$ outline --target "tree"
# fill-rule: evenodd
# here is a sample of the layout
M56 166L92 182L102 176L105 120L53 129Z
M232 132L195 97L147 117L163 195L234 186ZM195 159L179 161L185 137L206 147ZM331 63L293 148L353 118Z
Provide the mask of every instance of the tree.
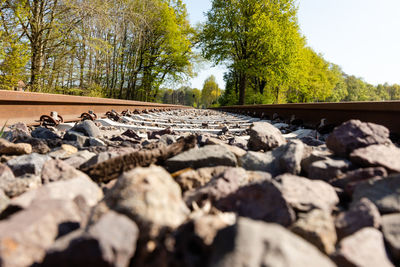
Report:
M239 104L244 104L246 91L251 77L258 76L262 92L267 82L271 83L279 96L280 82L284 80L288 81L292 66L297 59L296 50L302 42L298 29L294 0L227 0L213 0L212 8L207 14L207 21L204 26L200 37L203 54L207 59L213 60L217 63L228 62L230 67L238 81L238 88ZM271 74L280 79L268 79Z
M205 107L208 107L215 102L221 94L221 91L216 82L215 78L216 77L212 75L206 79L204 83L201 95L202 102Z
M22 40L19 30L15 26L15 18L9 16L9 14L5 13L0 9L0 82L0 89L13 89L20 80L25 80L25 67L28 61L28 44ZM0 6L5 5L5 0L0 1Z
M323 59L323 57L314 52L311 48L305 47L302 51L302 59L300 64L298 65L295 79L290 86L290 91L287 96L289 102L314 102L325 101L328 97L332 95L332 91L340 81L341 74L335 65L331 67L330 63Z

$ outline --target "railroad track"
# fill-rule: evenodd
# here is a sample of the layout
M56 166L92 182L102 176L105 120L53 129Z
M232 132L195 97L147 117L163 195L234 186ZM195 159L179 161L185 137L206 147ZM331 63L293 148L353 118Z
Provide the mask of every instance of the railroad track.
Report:
M399 121L400 115L400 101L385 101L383 102L353 102L331 103L310 103L290 104L268 105L258 105L228 106L214 109L217 110L232 112L267 119L273 119L274 113L288 122L294 114L297 119L301 119L307 127L315 127L324 117L330 124L339 125L344 122L353 119L380 124L385 126L395 133L400 134L400 125Z
M257 266L282 266L292 262L297 266L366 266L372 262L377 266L393 266L400 263L398 236L400 232L400 148L390 140L388 129L380 125L353 120L342 124L343 120L362 117L345 117L345 110L354 110L352 114L373 113L377 116L393 116L381 103L374 109L363 103L345 104L337 116L333 116L340 106L331 104L235 107L227 107L222 110L201 110L180 106L127 101L8 92L0 105L1 121L8 121L0 145L0 266L242 266L247 264ZM340 127L326 132L314 126L321 118ZM398 103L391 102L386 106L396 114ZM47 116L38 125L38 120L43 114ZM396 125L392 123L389 130L396 130ZM355 112L357 104L363 111ZM326 114L323 107L330 107Z
M22 122L31 125L38 125L41 115L50 115L51 112L55 112L62 117L65 122L78 121L82 114L92 111L102 117L106 117L106 113L112 110L120 113L125 110L136 111L158 109L156 110L163 110L187 109L191 107L176 105L98 98L48 94L8 91L0 90L0 125ZM275 115L285 122L290 122L290 119L294 117L302 121L303 126L310 128L314 128L322 119L326 119L330 124L339 125L347 120L354 119L376 123L383 125L390 129L392 133L400 134L400 123L397 122L400 115L400 101L387 101L383 102L364 102L330 103L287 104L275 105L263 105L231 106L215 108L217 110L230 112L268 120L273 120Z
M55 111L62 117L65 122L75 121L79 121L81 114L92 111L101 117L105 117L106 112L113 110L117 112L121 112L125 110L137 111L155 109L161 110L182 109L189 108L184 106L132 101L87 97L38 93L10 91L0 90L0 124L3 125L7 122L7 124L13 124L18 122L22 122L31 125L38 125L39 118L43 115L50 115L50 113Z

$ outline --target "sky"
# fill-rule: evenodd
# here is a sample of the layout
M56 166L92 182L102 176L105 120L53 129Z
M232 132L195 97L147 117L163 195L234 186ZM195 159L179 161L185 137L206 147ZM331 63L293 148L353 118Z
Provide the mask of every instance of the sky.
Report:
M325 59L340 66L345 73L363 78L367 82L376 85L380 83L400 84L400 0L298 0L298 16L301 32L306 37L308 46L312 47L316 52L322 54ZM213 63L203 65L198 72L198 76L188 81L193 88L202 88L205 79L211 75L215 76L220 87L224 88L223 74L227 69L223 66L213 67ZM205 22L206 17L202 14L211 8L211 0L183 0L187 8L191 24L195 25L200 22Z

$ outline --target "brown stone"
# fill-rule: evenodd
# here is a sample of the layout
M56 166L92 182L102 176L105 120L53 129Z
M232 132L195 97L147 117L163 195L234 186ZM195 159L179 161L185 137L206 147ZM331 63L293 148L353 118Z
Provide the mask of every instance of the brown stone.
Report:
M180 173L172 174L175 180L181 187L183 192L194 189L196 189L206 184L213 177L222 173L230 167L226 166L219 166L215 167L210 167L200 168L196 170L190 169L186 169Z
M373 267L377 266L384 267L395 267L390 261L386 253L382 233L374 228L368 227L360 230L352 235L345 238L339 243L334 259L338 266L360 266Z
M237 224L225 228L219 231L213 243L211 260L209 266L231 267L254 266L265 266L306 267L314 266L323 267L332 267L336 265L326 256L320 252L317 248L310 244L300 237L292 233L281 226L274 224L251 220L246 218L239 218Z
M371 201L366 198L363 198L358 201L352 204L349 211L340 213L335 221L335 225L337 230L338 236L340 239L344 237L352 234L361 229L365 227L370 227L379 228L381 224L381 217L377 208Z
M110 266L123 267L128 266L136 248L136 242L139 232L135 223L125 216L112 211L107 211L95 224L90 226L87 231L80 229L65 236L57 240L48 250L45 258L41 266L53 266L64 267L73 266L77 267L96 266Z
M346 171L350 169L352 163L345 159L335 159L328 157L319 161L315 161L309 165L308 170L308 178L327 181L327 182L339 176L343 175Z
M400 149L393 145L388 146L384 145L371 145L364 148L360 148L353 151L350 155L350 160L354 163L359 165L363 167L383 167L392 172L400 172Z
M343 176L338 177L338 178L333 180L330 182L333 186L338 187L345 190L349 195L352 195L355 185L360 182L373 178L379 177L383 177L387 176L387 172L385 168L381 167L371 167L373 168L369 168L357 169L353 171L346 172Z
M294 212L283 196L279 184L272 180L266 180L264 181L256 182L245 185L225 196L215 200L214 205L220 210L228 212L234 212L241 216L264 221L277 223L288 227L294 220L295 216Z
M28 154L32 153L32 146L29 144L25 143L21 143L15 144L8 141L2 138L0 138L0 154L11 155L21 155Z
M120 176L114 187L109 190L105 197L105 202L110 208L126 215L137 223L143 236L158 234L158 230L163 227L176 228L184 221L189 213L189 211L182 199L180 187L173 179L163 168L156 166L152 166L147 168L141 168L139 167Z
M315 209L310 212L302 216L291 226L291 230L302 237L306 240L314 245L324 253L329 255L335 251L335 246L337 239L334 222L332 217L328 212L321 210Z
M202 207L203 202L209 201L213 202L225 197L234 192L235 192L246 179L246 172L241 168L230 168L223 172L218 175L214 176L211 180L201 187L196 190L188 191L184 194L184 198L186 203L189 207L192 206L192 203L195 202Z
M398 264L400 264L400 213L393 213L395 214L391 214L382 216L382 230L384 237L389 249L390 253L392 257L396 262Z
M0 222L0 256L1 266L8 267L30 266L36 262L41 262L47 249L52 245L57 236L61 234L60 230L67 231L74 228L78 228L82 220L80 211L76 204L72 201L62 200L46 200L34 202L28 209L19 212L7 219Z
M365 182L361 183L356 186L353 195L353 202L357 202L364 197L367 198L376 205L381 214L390 213L400 212L400 174L392 175L383 179L371 179Z
M50 200L54 199L63 200L71 200L75 198L80 195L85 199L86 203L90 206L94 206L97 202L101 200L103 196L101 189L89 178L81 177L71 179L67 180L62 180L55 182L50 183L43 186L34 190L31 190L11 200L10 205L21 208L26 208L30 206L32 202L40 200Z
M79 177L89 178L86 174L78 170L61 160L49 160L43 165L41 177L43 184L44 184L61 180L66 180L74 178Z
M345 156L351 153L355 149L377 144L390 144L391 142L389 138L389 131L386 127L372 123L364 123L358 120L350 120L335 128L331 135L327 138L326 143L327 147L333 151L338 155Z
M284 174L275 178L275 179L281 183L281 187L282 193L284 198L291 207L298 211L309 211L315 208L327 211L329 213L333 210L338 203L339 199L333 187L327 183L323 181L317 180L312 180L302 177L289 174Z

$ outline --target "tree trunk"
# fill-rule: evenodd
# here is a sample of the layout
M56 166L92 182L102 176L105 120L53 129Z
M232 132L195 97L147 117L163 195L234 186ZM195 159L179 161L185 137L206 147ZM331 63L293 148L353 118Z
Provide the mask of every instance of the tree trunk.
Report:
M239 86L239 105L244 105L245 101L245 93L247 85L247 76L243 71L240 75Z
M39 85L38 87L39 82L39 78L41 69L41 49L36 46L38 46L36 42L34 43L32 43L31 47L32 51L31 60L31 85L32 89L31 90L35 92L39 90Z

